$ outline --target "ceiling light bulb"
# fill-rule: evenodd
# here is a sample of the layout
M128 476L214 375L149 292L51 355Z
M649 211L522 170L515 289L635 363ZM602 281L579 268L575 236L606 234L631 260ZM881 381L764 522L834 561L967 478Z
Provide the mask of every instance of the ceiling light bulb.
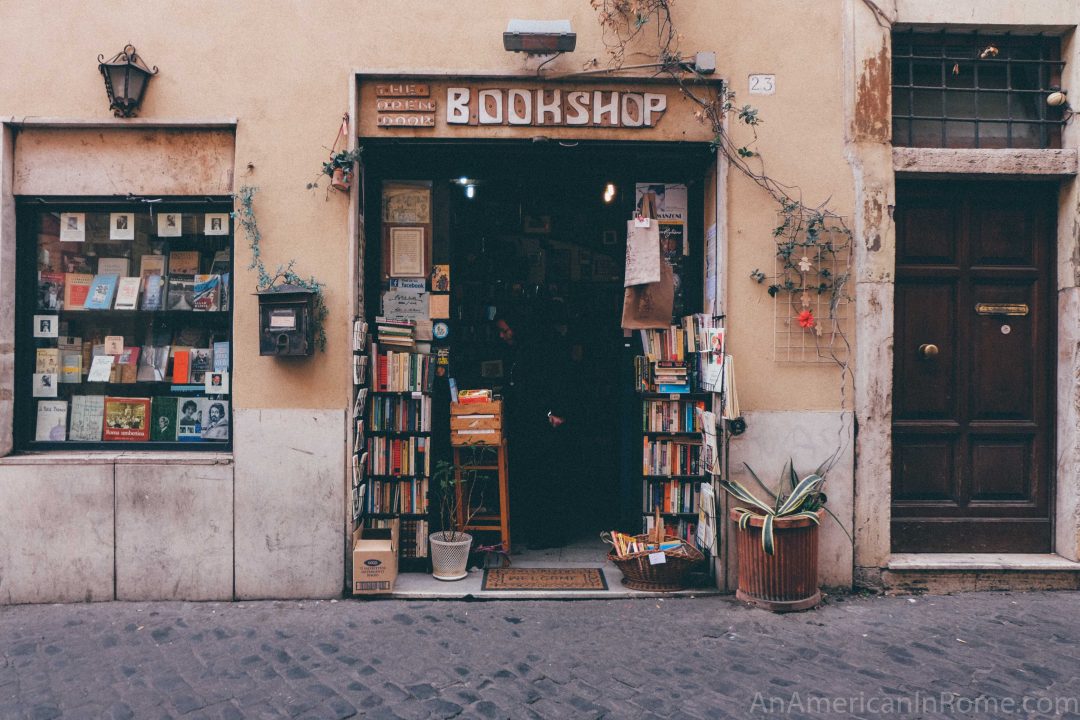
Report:
M467 185L469 181L467 177L466 176L463 176L459 177L458 182L461 185Z
M614 198L616 191L615 187L612 183L608 183L605 188L604 194L603 196L605 203L611 203Z
M476 189L474 184L467 184L466 187L466 194L465 192L467 198L472 199L475 197L475 191Z

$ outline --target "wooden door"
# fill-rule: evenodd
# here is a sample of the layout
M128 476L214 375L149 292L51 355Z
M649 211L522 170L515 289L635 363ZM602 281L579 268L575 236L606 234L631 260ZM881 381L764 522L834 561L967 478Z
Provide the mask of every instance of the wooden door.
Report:
M1051 548L1050 487L1052 408L1050 389L1055 387L1053 273L1057 188L1047 183L968 183L946 182L898 183L896 217L897 234L892 459L892 552L1049 552Z

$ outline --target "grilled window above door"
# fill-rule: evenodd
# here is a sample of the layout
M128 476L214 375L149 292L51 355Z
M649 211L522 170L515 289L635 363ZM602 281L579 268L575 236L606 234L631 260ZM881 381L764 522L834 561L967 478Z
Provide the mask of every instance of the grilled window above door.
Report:
M1063 65L1060 38L1042 35L992 35L975 32L950 32L910 29L893 32L893 144L898 146L958 148L1060 148L1063 109L1046 105L1046 96L1059 87Z

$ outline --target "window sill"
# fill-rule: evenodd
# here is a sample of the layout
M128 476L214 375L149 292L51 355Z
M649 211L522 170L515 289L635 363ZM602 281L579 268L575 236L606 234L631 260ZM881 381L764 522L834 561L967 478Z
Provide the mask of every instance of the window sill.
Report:
M0 459L0 466L35 465L110 465L114 464L129 465L231 465L234 460L232 453L189 452L105 451L51 451L49 452L14 454Z

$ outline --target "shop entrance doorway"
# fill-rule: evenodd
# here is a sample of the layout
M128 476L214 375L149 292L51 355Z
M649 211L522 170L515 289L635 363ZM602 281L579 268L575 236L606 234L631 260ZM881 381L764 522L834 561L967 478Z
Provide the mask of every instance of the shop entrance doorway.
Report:
M519 350L535 355L527 365L548 364L561 380L550 394L568 409L562 438L543 455L525 451L534 438L509 436L511 533L516 550L534 541L566 543L596 538L601 530L638 531L642 524L641 447L641 405L634 388L634 356L642 352L638 336L625 337L621 327L626 224L634 212L636 183L678 183L687 185L687 253L682 259L676 316L701 311L703 290L702 251L705 180L715 160L707 145L698 143L560 142L539 138L527 142L377 141L363 139L366 208L378 209L384 184L399 181L431 182L432 264L449 266L450 316L445 340L433 339L432 350L449 352L449 373L459 389L488 389L506 395L512 368L522 363L501 339L494 319L508 313L520 324L515 330L538 340ZM366 254L365 299L368 317L378 315L386 281L379 258L379 212L365 215ZM521 464L548 462L557 476L553 502L536 502L545 489L520 485L544 476ZM432 428L435 455L450 455L437 421ZM557 530L540 538L529 537L542 525Z

